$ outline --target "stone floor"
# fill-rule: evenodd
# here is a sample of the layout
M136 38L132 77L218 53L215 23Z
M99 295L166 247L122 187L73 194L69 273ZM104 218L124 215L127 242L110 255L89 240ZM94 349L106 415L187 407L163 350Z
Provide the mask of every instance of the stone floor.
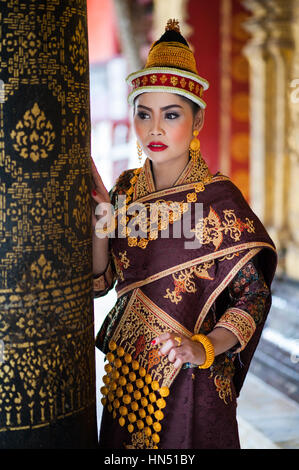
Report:
M241 446L245 449L269 449L273 448L294 449L299 449L299 404L289 398L249 372L238 400L238 417Z

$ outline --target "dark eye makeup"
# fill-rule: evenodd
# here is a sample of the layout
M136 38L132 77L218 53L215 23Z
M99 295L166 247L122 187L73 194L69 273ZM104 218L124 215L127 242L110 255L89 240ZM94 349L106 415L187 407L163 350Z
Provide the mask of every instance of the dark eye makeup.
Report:
M165 115L166 119L172 120L177 118L179 117L179 113L175 112L167 112Z
M166 112L164 116L165 118L169 120L173 120L179 117L180 115L179 113L175 112ZM144 111L138 111L137 114L138 117L142 120L148 119L150 116L149 114Z

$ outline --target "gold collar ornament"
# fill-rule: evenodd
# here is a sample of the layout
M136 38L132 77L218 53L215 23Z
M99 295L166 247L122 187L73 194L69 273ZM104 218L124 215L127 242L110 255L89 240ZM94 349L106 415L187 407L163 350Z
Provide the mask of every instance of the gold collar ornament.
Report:
M130 229L127 225L129 221L128 212L128 206L133 200L134 194L134 200L138 200L151 192L149 186L148 178L152 176L150 168L150 162L147 157L143 167L137 168L133 171L133 175L130 181L130 187L125 191L126 197L124 203L119 207L111 219L111 224L107 227L96 226L96 233L107 235L115 233L118 219L120 223L119 228L121 235L128 237L128 246L136 246L145 249L150 241L158 237L151 238L150 234L147 238L142 238L138 241L136 237L130 237ZM183 215L188 209L188 203L198 202L198 193L204 192L206 184L212 183L213 177L208 168L206 163L202 157L197 160L191 159L182 174L178 179L175 184L180 186L189 183L193 183L193 192L186 193L186 201L177 204L177 212L169 211L169 223L172 223ZM166 227L161 225L158 229L159 231Z

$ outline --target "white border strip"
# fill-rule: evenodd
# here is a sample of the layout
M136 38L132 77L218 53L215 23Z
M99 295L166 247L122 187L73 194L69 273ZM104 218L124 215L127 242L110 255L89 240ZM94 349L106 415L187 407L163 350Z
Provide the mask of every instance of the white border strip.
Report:
M132 105L134 100L134 98L143 93L148 92L165 92L177 94L181 95L189 99L197 104L202 108L205 109L207 105L206 104L203 100L192 93L182 89L174 87L161 86L157 86L149 87L151 86L147 86L143 87L140 87L132 91L128 96L128 101L130 105Z

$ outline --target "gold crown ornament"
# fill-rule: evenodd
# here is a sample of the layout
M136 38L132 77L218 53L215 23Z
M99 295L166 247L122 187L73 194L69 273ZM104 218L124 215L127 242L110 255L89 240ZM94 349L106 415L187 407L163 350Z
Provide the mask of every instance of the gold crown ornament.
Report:
M187 42L181 34L178 20L168 20L164 33L158 41L154 42L150 49L145 67L141 70L130 74L127 78L127 83L133 88L128 97L129 104L133 104L135 98L140 94L146 92L168 92L178 94L188 98L204 109L206 105L202 98L203 92L209 88L209 84L207 80L199 76L194 55Z

